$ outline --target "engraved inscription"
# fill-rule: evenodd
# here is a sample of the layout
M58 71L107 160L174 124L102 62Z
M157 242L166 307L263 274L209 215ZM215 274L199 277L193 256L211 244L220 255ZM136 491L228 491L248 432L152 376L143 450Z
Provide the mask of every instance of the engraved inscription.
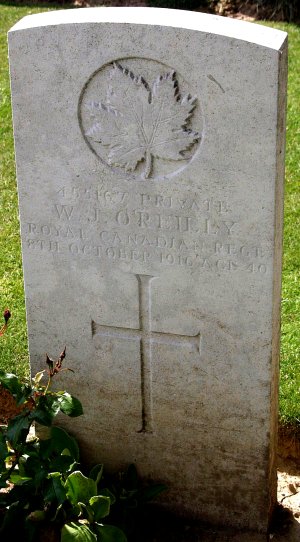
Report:
M30 250L66 255L82 260L121 264L143 264L143 272L150 275L158 273L158 268L177 267L184 268L192 273L251 273L259 277L269 272L268 259L271 253L261 246L242 241L240 225L240 211L233 209L230 201L210 197L206 194L172 193L166 188L162 193L141 191L133 191L108 189L106 183L92 186L85 186L77 182L69 186L62 186L56 193L56 200L50 203L48 217L44 222L36 221L28 222L25 230L27 235L25 245ZM141 272L139 267L135 272Z
M151 329L151 283L156 277L146 275L136 274L138 285L139 313L139 329L134 329L101 325L92 320L92 336L99 335L119 339L137 340L140 344L141 382L142 414L142 427L140 431L149 433L153 432L152 395L152 372L151 368L152 356L152 344L164 344L172 346L178 346L187 347L192 351L200 353L200 333L194 336L183 335L171 333L156 332Z
M185 82L179 82L179 77L173 69L158 62L146 59L119 59L103 67L94 74L85 86L80 98L79 109L79 119L83 135L89 147L99 158L116 171L132 172L134 176L143 179L154 179L164 177L179 170L190 161L202 139L202 124L199 120L200 106L196 97L191 95ZM194 119L195 110L199 110L196 119Z

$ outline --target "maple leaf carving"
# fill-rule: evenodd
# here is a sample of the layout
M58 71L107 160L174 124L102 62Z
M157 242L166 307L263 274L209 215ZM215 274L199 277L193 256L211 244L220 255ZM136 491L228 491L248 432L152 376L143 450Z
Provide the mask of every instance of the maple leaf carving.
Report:
M148 179L152 174L153 158L160 158L166 160L186 160L186 151L190 150L194 144L200 140L200 134L189 128L189 123L196 105L196 98L188 95L181 98L175 72L165 73L157 77L151 88L142 76L137 76L131 71L114 62L109 73L109 81L106 96L106 103L98 102L89 103L88 108L92 124L85 134L89 138L108 147L108 164L123 168L127 171L134 171L140 162L145 161L143 177Z

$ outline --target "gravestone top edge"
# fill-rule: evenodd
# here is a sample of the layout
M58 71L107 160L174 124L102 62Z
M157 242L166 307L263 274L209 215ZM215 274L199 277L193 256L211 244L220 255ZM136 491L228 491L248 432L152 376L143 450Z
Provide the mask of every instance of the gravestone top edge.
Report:
M162 8L134 7L97 7L93 8L84 8L61 10L45 12L26 16L19 21L9 30L9 34L15 32L39 27L54 26L64 24L103 23L132 24L150 26L161 26L178 28L195 31L199 31L253 43L257 45L280 51L283 47L287 37L287 33L283 31L245 21L204 13Z

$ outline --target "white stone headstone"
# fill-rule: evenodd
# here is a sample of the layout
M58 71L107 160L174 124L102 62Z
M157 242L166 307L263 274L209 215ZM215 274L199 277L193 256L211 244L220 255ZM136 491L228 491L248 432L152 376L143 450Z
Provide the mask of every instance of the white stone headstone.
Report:
M68 364L76 373L64 376L63 385L83 402L85 415L70 424L80 439L83 455L88 462L103 462L111 469L135 462L142 476L167 483L169 489L160 500L177 512L212 522L265 530L276 498L276 442L283 191L286 75L286 33L258 25L199 13L141 8L96 8L52 12L25 17L8 32L14 125L30 355L33 374L43 367L45 351L55 357L66 344Z

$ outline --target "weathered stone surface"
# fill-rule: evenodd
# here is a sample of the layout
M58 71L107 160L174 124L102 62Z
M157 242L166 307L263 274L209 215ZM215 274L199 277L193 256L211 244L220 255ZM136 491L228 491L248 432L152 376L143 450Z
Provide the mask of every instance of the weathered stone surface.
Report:
M269 28L198 13L148 9L99 8L56 12L26 17L9 32L13 109L30 353L33 372L41 369L45 350L54 356L66 344L68 364L76 371L63 383L84 402L85 416L71 423L82 441L84 457L90 462L101 461L113 469L135 461L142 476L166 482L170 489L161 500L182 514L218 523L265 530L276 496L276 472L275 468L283 186L285 89L286 81L286 34Z

